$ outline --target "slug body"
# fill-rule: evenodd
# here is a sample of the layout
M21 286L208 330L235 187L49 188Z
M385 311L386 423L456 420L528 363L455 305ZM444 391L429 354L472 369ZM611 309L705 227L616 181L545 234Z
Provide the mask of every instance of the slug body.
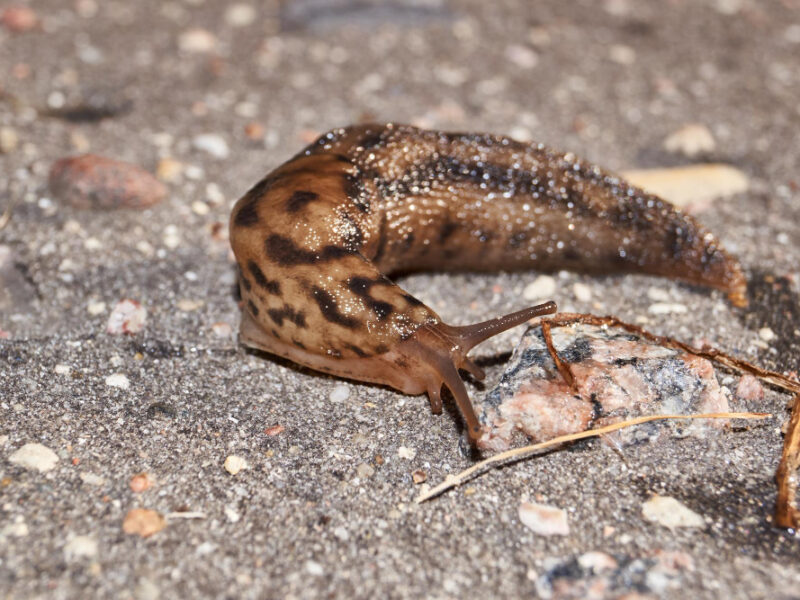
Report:
M329 132L259 182L238 201L231 215L230 240L239 266L243 312L240 337L245 344L331 374L388 385L408 394L428 393L434 413L441 412L440 386L446 385L453 393L473 441L481 435L481 428L457 369L465 369L480 379L484 373L467 356L468 351L483 340L538 315L556 312L552 302L472 326L456 327L445 324L435 312L391 281L388 274L423 269L492 270L533 269L549 271L561 269L601 273L628 271L666 276L727 291L733 303L744 304L745 279L737 262L720 247L710 233L668 203L572 156L499 136L432 132L400 124L354 126Z

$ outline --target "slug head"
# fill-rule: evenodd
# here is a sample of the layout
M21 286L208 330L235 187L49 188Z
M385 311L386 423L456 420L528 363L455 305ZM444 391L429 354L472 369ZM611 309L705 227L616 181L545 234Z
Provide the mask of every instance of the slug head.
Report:
M465 423L470 440L473 444L480 438L482 431L480 422L457 369L465 370L481 381L485 376L485 372L466 355L473 347L489 338L538 316L555 313L558 308L553 301L525 309L487 321L467 326L451 326L441 322L423 325L412 336L400 343L396 351L412 365L410 374L415 383L416 393L427 391L433 413L439 414L442 410L441 388L444 384L452 393Z

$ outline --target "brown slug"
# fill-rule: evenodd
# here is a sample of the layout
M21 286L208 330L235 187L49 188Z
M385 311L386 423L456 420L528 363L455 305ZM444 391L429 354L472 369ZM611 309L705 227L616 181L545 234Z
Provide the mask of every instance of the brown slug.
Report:
M472 441L481 436L481 426L457 369L465 369L480 380L484 372L467 357L468 350L485 339L538 315L556 312L553 301L472 326L449 326L432 310L390 280L388 274L424 269L483 270L534 269L548 271L563 269L600 273L629 271L666 276L727 291L732 304L745 305L746 282L738 262L727 254L707 230L665 201L571 155L496 135L435 132L401 124L351 126L329 132L265 177L236 203L230 219L230 241L239 266L243 312L239 338L244 344L338 376L388 385L408 394L428 393L433 413L441 413L441 385L446 385L454 395Z

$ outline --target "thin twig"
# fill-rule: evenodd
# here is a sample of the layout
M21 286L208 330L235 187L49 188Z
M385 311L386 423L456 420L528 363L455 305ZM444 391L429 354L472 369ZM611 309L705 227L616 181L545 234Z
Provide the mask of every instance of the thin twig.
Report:
M792 413L788 430L785 437L781 460L775 476L778 487L778 493L776 502L774 522L776 526L796 529L800 523L800 512L796 507L795 501L797 485L797 470L800 465L800 394L796 394L794 398Z
M416 503L422 503L489 470L489 468L524 459L544 449L569 442L601 435L636 425L659 420L676 420L708 418L713 419L762 419L771 417L771 413L729 412L727 413L707 413L684 415L653 415L639 417L597 429L589 430L557 437L547 441L507 451L488 458L457 474L448 476L445 481L418 496Z
M729 355L716 349L707 347L697 348L669 337L656 335L649 332L635 325L627 323L613 316L600 317L589 314L560 313L547 320L551 326L564 326L579 323L610 327L616 326L642 337L656 344L682 350L686 352L712 361L740 373L749 373L762 380L780 389L796 394L800 393L800 382L790 378L780 373L760 368L748 362ZM543 318L539 317L533 320L534 325L542 322Z

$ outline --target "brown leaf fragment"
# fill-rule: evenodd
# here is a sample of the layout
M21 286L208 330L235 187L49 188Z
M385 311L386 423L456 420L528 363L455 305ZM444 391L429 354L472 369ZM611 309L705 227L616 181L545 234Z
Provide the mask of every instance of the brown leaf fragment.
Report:
M167 524L166 519L158 512L154 510L138 508L129 511L126 516L123 522L123 531L127 534L134 534L144 538L151 536L165 528Z
M800 392L794 396L792 413L788 430L785 437L782 455L775 477L778 488L778 492L775 511L774 524L778 527L797 529L800 524L800 510L796 508L797 471L800 466Z

